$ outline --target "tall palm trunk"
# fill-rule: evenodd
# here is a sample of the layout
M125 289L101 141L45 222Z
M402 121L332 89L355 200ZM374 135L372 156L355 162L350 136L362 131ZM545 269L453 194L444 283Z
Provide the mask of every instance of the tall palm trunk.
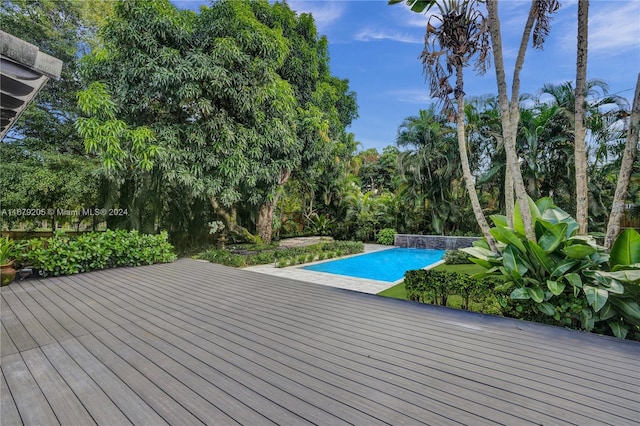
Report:
M575 98L575 126L574 156L576 179L576 220L579 226L578 233L586 235L588 231L588 197L587 164L586 145L585 141L586 135L586 129L584 124L585 106L585 92L587 65L588 31L588 16L589 0L582 0L578 2L578 26L577 49L576 75Z
M520 117L519 106L520 73L523 66L526 49L536 15L536 0L533 1L524 30L514 70L512 86L511 102L508 98L502 46L500 23L498 13L497 0L487 0L488 20L495 66L503 133L507 164L512 176L516 195L518 201L527 239L534 241L536 240L533 221L529 207L527 194L519 164L516 148L516 142L517 130Z
M476 220L481 229L482 233L490 247L492 251L497 252L496 242L490 232L490 228L482 210L475 187L468 158L466 141L464 105L463 78L463 67L461 63L456 64L456 87L457 109L457 135L458 145L465 184Z
M638 74L628 132L626 138L626 144L613 202L608 224L604 245L608 249L610 249L620 230L620 224L625 204L631 175L639 141L640 113L640 74Z

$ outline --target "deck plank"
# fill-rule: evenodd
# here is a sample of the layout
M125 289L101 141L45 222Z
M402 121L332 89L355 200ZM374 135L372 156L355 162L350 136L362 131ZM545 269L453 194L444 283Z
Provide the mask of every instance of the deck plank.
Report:
M76 340L76 339L61 341L61 345L64 349L111 399L132 423L136 425L160 425L168 423L136 393L123 382L112 372L107 367L101 363L85 348Z
M17 347L14 344L9 334L5 328L4 324L1 324L0 331L0 340L1 356L17 353L18 351Z
M55 341L61 341L73 337L58 321L58 320L39 304L31 296L33 292L27 292L17 286L12 286L10 287L13 292L14 299L19 299L23 306L38 323Z
M157 385L162 387L165 392L182 405L203 423L232 424L233 420L211 403L195 392L187 385L176 379L171 374L164 370L143 354L123 342L115 336L109 331L104 331L95 334L95 337L99 339L102 343L112 349L127 362Z
M96 424L73 391L59 374L46 357L40 348L36 348L28 351L22 352L22 356L29 371L34 378L54 412L55 412L61 424L65 425L89 425Z
M510 403L515 399L520 399L524 404L536 406L536 401L540 401L537 405L540 415L555 410L556 414L562 416L566 408L567 401L561 401L557 408L546 403L547 392L555 393L555 389L561 381L548 377L546 381L537 386L531 386L531 377L519 381L513 379L513 374L505 374L502 370L507 367L502 363L486 359L480 359L479 363L470 367L460 364L465 358L458 359L458 363L450 361L451 353L445 346L433 355L437 357L428 368L435 369L446 375L452 370L459 370L470 375L470 379L480 382L487 381L504 394L505 402ZM588 395L581 399L575 397L576 389L579 393L583 385L567 389L572 392L572 400L568 402L573 408L573 412L580 417L584 416L582 405L588 403ZM613 403L619 402L613 409L616 413L631 416L636 415L637 411L628 409L621 400L615 388L610 395L604 395L605 400L607 396ZM395 344L385 342L381 344L372 337L372 347L362 349L368 351L380 352L378 348L386 346L390 348ZM361 328L357 333L345 337L344 345L352 345L361 339ZM426 349L419 350L415 360L409 360L408 366L421 364ZM388 362L392 363L398 359L398 354L392 354L386 357ZM255 324L263 324L266 318L262 317L256 319ZM512 385L502 390L497 385L502 384L509 384L511 381ZM602 386L592 385L597 387L601 399L603 398ZM494 369L488 369L482 366L486 363L493 364ZM188 301L186 306L199 304L197 300ZM280 320L286 313L279 313L275 315ZM286 331L287 335L295 331L297 325L292 329ZM484 374L477 375L477 369L483 369ZM398 344L406 346L407 342L398 341ZM517 380L518 370L512 369ZM225 317L231 316L233 312L226 312ZM300 314L295 314L294 318L300 320ZM335 333L335 323L330 332ZM316 317L314 321L318 322L322 320ZM493 389L484 389L485 393ZM598 418L598 413L593 414ZM499 376L496 381L495 375ZM534 380L538 377L534 375Z
M2 357L2 371L21 418L24 425L55 425L60 424L55 414L23 360L20 354L13 354Z
M108 396L58 344L44 346L41 348L48 359L60 375L65 381L89 413L96 423L106 425L128 425L132 424Z
M21 425L22 423L19 413L4 376L4 372L0 369L1 382L0 385L0 421L5 426Z
M174 424L214 423L219 424L379 424L585 424L636 425L640 423L640 344L552 327L380 297L184 259L168 264L97 271L80 275L19 282L2 289L2 371L7 383L3 383L3 409L14 422L67 423L73 416L91 415L95 423ZM43 407L38 415L24 412L27 403Z
M162 417L167 423L175 425L194 425L203 423L188 410L166 392L161 381L157 385L127 362L109 347L100 342L94 335L87 335L77 338L83 347L102 364L116 375L120 381L138 395L142 400Z
M3 292L1 300L0 315L2 323L4 329L7 333L15 347L18 351L31 349L37 347L38 343L32 337L5 300ZM5 353L5 348L4 345L0 348L2 356L16 352L11 352L13 348L12 346L8 345Z
M58 306L45 295L46 291L45 286L36 286L35 280L27 280L16 283L22 291L29 294L33 299L36 302L54 318L66 330L73 336L75 337L89 333L90 331L69 315L69 313ZM14 293L19 294L16 289L14 285Z

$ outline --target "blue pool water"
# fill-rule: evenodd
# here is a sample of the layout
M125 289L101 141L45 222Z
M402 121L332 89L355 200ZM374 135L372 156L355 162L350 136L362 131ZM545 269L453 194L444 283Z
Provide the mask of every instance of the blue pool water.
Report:
M394 248L337 260L307 266L302 269L309 270L389 282L394 282L403 278L406 271L424 268L443 259L445 250Z

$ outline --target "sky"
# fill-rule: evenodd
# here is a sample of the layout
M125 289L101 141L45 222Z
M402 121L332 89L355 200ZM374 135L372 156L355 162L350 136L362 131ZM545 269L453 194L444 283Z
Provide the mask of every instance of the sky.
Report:
M310 13L314 16L319 33L327 36L329 42L330 68L334 76L349 80L351 90L356 91L360 115L347 130L355 135L361 149L376 148L380 153L387 145L395 145L398 128L404 119L433 104L423 73L419 56L423 48L425 29L429 16L412 12L405 4L389 6L386 0L288 0L289 6L298 13ZM626 98L631 102L640 67L640 0L591 0L589 11L589 41L587 79L601 79L609 84L609 92ZM575 79L577 32L577 0L560 0L561 7L553 16L550 33L542 50L528 49L521 75L521 93L535 94L546 83L560 84ZM502 0L499 4L505 66L509 88L515 60L530 2L517 0ZM485 75L478 77L471 67L465 70L465 92L468 97L497 94L494 68L490 67ZM177 7L198 10L200 6L210 2L197 0L171 0Z

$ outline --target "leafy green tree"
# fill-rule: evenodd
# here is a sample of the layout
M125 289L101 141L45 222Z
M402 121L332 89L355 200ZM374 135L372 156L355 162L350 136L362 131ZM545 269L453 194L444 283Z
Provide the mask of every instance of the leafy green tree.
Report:
M354 98L345 82L328 76L326 42L317 38L312 18L306 15L298 17L286 5L257 1L246 2L219 1L197 13L178 10L167 1L117 2L114 15L101 32L102 45L92 52L84 67L88 81L104 81L116 107L114 116L132 129L150 128L159 154L147 172L151 188L160 188L159 195L177 192L185 193L191 206L207 199L213 214L225 222L226 230L254 240L251 230L253 223L263 241L270 242L275 208L283 187L293 174L305 166L310 170L327 158L344 135L345 124L354 114L349 108L349 100ZM124 149L130 154L138 148L133 144ZM333 109L324 108L330 102Z
M80 113L75 101L75 94L80 87L80 80L78 72L78 58L93 39L98 17L104 18L109 15L110 2L62 0L8 0L0 3L0 27L7 32L37 46L42 51L63 61L64 65L60 79L46 84L0 144L2 202L3 208L58 208L71 210L86 207L102 206L101 192L95 189L104 187L101 176L95 172L96 162L83 149L82 139L76 131L74 124Z

